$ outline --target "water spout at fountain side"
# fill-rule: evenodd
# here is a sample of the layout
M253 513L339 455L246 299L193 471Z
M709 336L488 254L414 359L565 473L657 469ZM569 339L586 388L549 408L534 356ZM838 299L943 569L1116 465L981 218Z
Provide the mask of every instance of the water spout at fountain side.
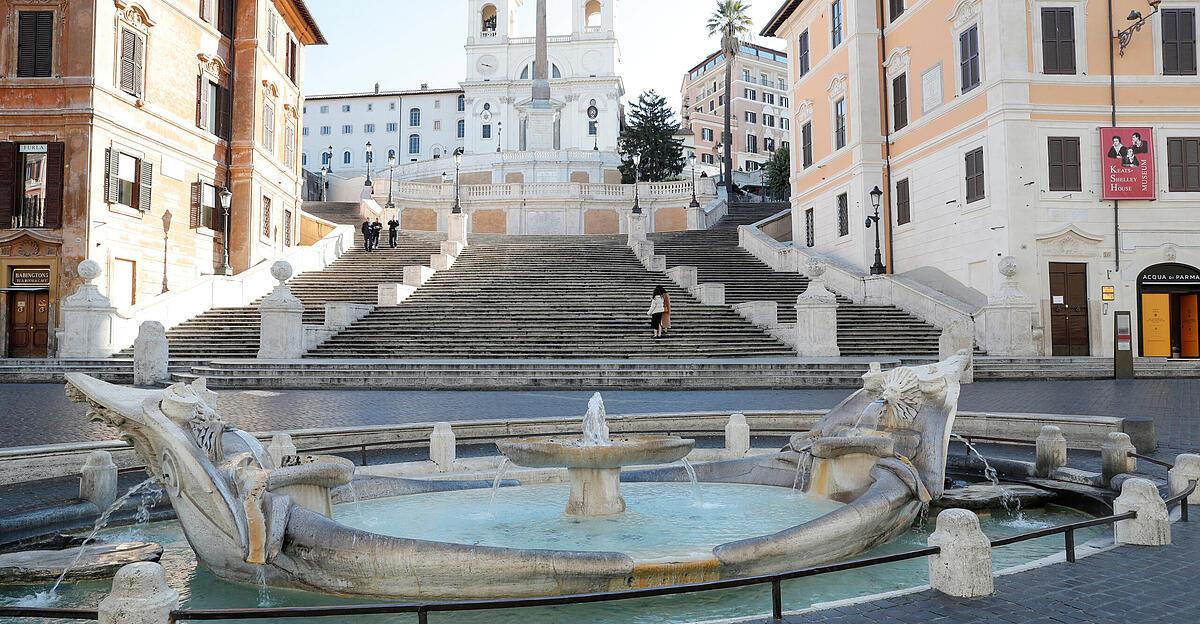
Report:
M582 446L608 446L612 444L606 420L606 411L601 394L596 392L589 401L588 408L583 421L582 436Z

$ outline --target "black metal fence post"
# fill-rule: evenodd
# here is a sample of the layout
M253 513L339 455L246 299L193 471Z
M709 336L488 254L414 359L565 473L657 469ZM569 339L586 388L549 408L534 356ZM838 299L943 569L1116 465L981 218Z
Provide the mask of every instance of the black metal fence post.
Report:
M1066 560L1069 563L1075 563L1076 561L1075 541L1074 530L1072 529L1067 529L1064 533L1065 540Z
M781 582L778 578L771 581L772 595L772 616L775 621L782 621L783 616L781 586Z

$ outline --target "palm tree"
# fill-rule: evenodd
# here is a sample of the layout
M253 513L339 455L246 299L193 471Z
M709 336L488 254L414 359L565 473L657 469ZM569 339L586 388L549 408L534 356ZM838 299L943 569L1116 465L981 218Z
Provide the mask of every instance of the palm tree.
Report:
M717 6L706 24L709 38L720 33L722 40L722 50L725 56L724 125L723 135L725 183L728 201L733 202L732 165L732 81L734 60L740 48L739 37L749 34L752 23L748 13L750 5L744 0L717 0Z

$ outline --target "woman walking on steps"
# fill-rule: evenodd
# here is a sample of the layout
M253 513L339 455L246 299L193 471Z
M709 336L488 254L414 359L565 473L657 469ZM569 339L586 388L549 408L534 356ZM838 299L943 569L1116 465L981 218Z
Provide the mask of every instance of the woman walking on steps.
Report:
M660 325L661 328L660 335L665 337L671 328L671 299L664 287L662 295L664 310Z
M652 301L649 309L647 313L651 318L650 325L655 339L660 338L662 331L662 322L665 310L666 292L664 287L658 286L654 291Z

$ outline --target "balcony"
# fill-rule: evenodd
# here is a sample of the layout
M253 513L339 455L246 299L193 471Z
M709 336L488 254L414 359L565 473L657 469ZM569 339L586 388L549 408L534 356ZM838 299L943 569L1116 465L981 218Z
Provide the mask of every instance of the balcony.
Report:
M36 197L24 197L17 211L12 215L11 224L11 228L15 229L24 228L40 228L45 227L45 212L43 198L34 196Z

